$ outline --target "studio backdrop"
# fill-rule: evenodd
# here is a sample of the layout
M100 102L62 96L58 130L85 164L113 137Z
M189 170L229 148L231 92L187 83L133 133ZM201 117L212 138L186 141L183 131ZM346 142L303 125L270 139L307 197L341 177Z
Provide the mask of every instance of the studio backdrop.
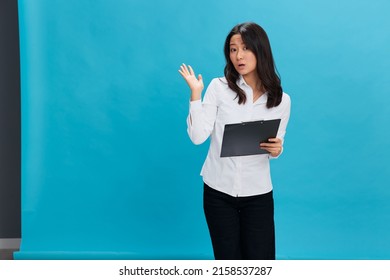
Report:
M211 1L49 0L19 0L22 95L22 237L21 250L14 257L23 259L212 259L212 250L202 208L202 180L199 173L209 145L193 146L185 132L189 101L189 90L177 71L181 63L188 63L204 76L206 85L215 77L224 75L223 41L232 27L242 21L256 21L268 32L285 93L291 94L292 114L285 141L284 155L271 163L275 194L277 253L278 259L390 259L390 227L389 148L389 70L390 20L386 13L390 8L390 2L384 0L364 1L331 0L327 1Z

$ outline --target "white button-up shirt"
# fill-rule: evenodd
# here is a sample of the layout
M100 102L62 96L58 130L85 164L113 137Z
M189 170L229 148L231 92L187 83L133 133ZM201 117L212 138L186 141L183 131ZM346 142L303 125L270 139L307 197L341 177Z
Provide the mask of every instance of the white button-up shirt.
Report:
M189 115L187 119L188 131L189 136L194 144L202 144L211 134L211 140L209 150L201 171L204 182L210 187L235 197L257 195L270 192L273 189L271 180L269 159L272 158L269 154L229 157L220 157L225 123L226 124L260 120L281 119L277 137L284 140L286 129L290 114L290 97L283 92L282 101L279 106L268 109L266 106L267 98L267 93L265 93L253 103L253 92L250 86L246 84L242 76L237 83L244 91L248 99L245 104L238 104L237 94L229 88L225 77L213 79L207 89L202 102L200 100L190 102L190 106Z

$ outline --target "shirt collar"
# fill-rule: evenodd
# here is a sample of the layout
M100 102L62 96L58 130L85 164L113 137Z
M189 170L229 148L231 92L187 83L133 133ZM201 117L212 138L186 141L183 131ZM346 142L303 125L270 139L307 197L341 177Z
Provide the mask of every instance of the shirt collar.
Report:
M237 82L239 86L245 85L248 86L244 79L242 75L239 75L239 77L238 82Z
M259 104L266 103L268 98L268 93L267 91L254 103L261 103ZM241 88L244 85L248 87L250 87L245 81L242 75L240 75L238 80L237 83Z
M267 103L268 97L268 92L266 92L261 96L260 97L256 102L257 103L258 103L262 104Z

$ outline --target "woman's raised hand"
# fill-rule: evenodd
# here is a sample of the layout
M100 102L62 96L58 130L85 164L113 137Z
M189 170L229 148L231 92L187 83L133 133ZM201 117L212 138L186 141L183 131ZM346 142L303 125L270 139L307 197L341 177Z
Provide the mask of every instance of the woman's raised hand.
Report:
M199 74L197 78L195 74L195 73L191 66L189 64L188 66L183 63L180 67L179 73L180 73L187 83L190 88L191 92L191 101L193 101L201 99L201 94L204 88L203 80L201 74Z

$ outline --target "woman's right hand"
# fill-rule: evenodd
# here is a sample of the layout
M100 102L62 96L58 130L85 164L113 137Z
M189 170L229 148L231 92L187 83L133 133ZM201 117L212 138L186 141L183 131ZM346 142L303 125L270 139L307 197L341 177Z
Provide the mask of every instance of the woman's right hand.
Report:
M190 88L191 92L191 101L200 100L201 98L201 94L204 88L203 80L201 74L198 75L198 79L195 75L195 73L190 65L188 65L188 66L183 63L180 67L179 73L180 73L187 83Z

